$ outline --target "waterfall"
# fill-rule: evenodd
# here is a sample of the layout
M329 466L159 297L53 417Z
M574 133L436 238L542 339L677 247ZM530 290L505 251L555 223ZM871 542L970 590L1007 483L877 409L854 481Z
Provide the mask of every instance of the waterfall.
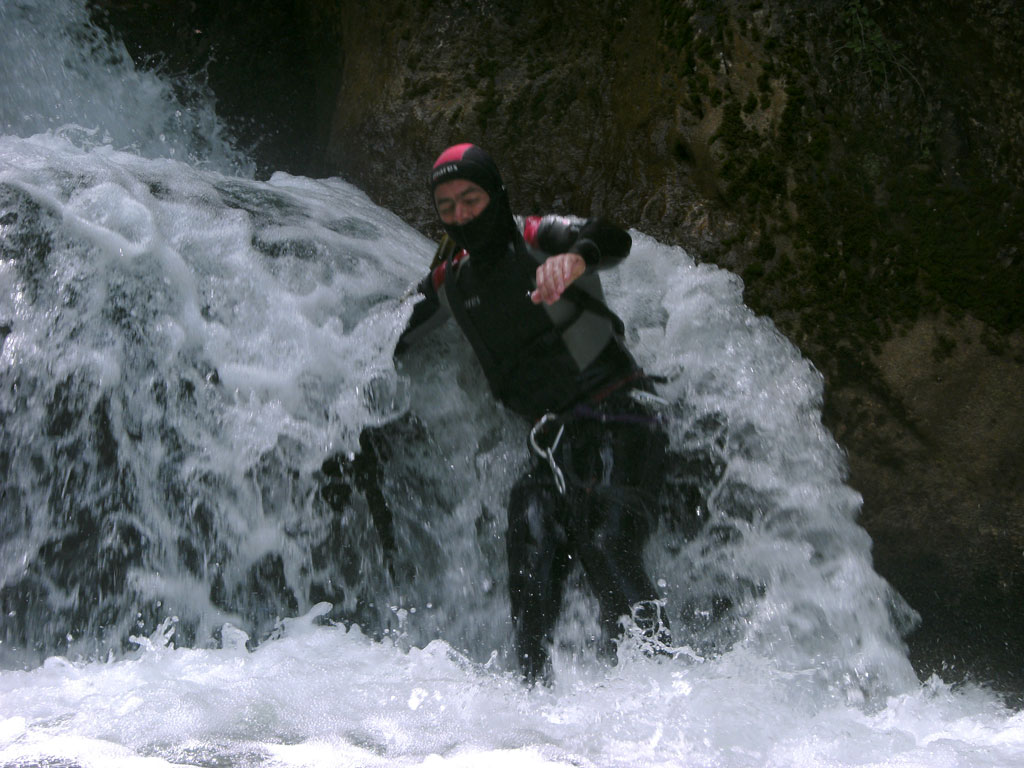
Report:
M212 98L199 84L181 81L177 86L153 73L136 69L122 42L111 40L91 22L83 0L6 0L0 8L0 60L3 76L0 80L0 125L4 135L26 136L53 131L80 146L108 146L153 158L166 157L235 174L251 174L255 165L233 147L226 131L216 115Z
M54 653L102 656L174 617L177 643L202 647L220 642L224 625L241 628L255 645L288 618L330 602L330 618L417 646L440 637L475 658L509 655L503 500L527 458L522 425L494 404L464 343L448 328L396 371L391 352L412 307L406 291L425 270L432 244L340 180L313 180L278 174L265 183L245 177L246 162L225 137L208 102L182 105L167 82L134 68L123 49L89 24L83 7L20 2L4 6L5 108L0 171L2 374L3 662L32 663ZM716 653L739 642L799 669L811 663L823 677L867 692L912 680L899 637L912 613L871 569L869 537L855 523L860 497L844 483L843 453L820 423L822 377L773 326L744 307L738 278L636 233L634 254L607 282L611 299L627 321L633 347L672 404L673 468L662 496L663 520L646 553L678 636L697 653ZM577 578L560 632L570 650L594 633L592 597Z
M343 182L277 176L263 183L100 147L82 149L49 135L1 140L0 219L3 223L3 520L4 654L100 653L175 615L179 643L207 645L227 622L260 639L281 619L330 601L336 620L356 621L375 635L400 630L415 644L440 636L477 656L508 647L503 544L504 496L527 459L522 426L494 404L462 340L449 328L397 370L390 354L412 306L403 295L429 261L431 244ZM647 556L682 638L703 650L749 642L799 666L811 661L863 683L902 655L896 624L908 613L871 567L869 538L855 523L860 497L844 483L843 454L820 423L822 378L772 326L743 307L737 278L635 233L634 255L608 283L645 367L666 380L662 392L671 402L674 458L661 527Z
M416 301L410 288L425 274L434 245L348 183L278 174L260 182L218 121L208 93L134 67L121 46L91 25L82 0L8 0L0 5L0 594L0 763L7 765L481 765L919 766L1019 765L1024 754L1024 721L981 689L915 679L901 640L916 615L872 568L869 537L856 523L862 499L847 483L844 453L821 423L823 377L773 325L744 306L740 278L636 231L630 258L604 277L606 295L626 324L629 344L666 399L672 457L644 564L662 593L677 647L673 658L648 659L625 639L613 665L595 654L596 602L579 573L572 577L555 637L553 685L526 689L513 671L504 540L506 495L529 460L523 423L495 403L466 341L450 323L396 364L391 353Z

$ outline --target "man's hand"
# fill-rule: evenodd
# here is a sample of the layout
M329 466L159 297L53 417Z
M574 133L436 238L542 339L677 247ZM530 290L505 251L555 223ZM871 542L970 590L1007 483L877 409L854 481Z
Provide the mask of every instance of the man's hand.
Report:
M575 253L564 253L559 255L549 257L536 269L536 290L531 293L531 299L535 304L544 303L550 305L559 299L568 286L585 272L586 264L582 256Z

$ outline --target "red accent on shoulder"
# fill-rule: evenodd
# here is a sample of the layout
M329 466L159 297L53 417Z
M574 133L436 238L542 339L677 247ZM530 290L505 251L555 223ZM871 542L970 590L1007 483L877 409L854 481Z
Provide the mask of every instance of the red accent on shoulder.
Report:
M432 284L435 292L439 290L445 279L446 274L447 260L441 263L432 271L431 276Z
M470 143L461 143L448 148L438 157L433 166L435 168L445 163L460 161L467 150L474 145Z
M526 243L532 247L537 247L538 243L538 232L542 217L534 215L526 217L524 224L524 228L523 235Z
M432 283L435 291L439 291L445 281L447 274L447 261L443 261L435 268L431 274ZM462 249L455 254L452 260L456 266L468 255L466 250Z

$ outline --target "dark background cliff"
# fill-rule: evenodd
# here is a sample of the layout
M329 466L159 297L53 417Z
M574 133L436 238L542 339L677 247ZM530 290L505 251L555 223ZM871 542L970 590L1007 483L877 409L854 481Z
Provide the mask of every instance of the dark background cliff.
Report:
M771 318L826 376L825 421L849 455L851 485L865 496L861 522L874 539L875 566L923 616L920 626L907 640L921 676L937 669L945 678L990 681L1020 700L1024 687L1024 85L1024 6L1012 0L923 0L910 4L869 0L687 1L649 0L548 3L529 0L206 0L92 0L95 19L119 35L137 61L209 86L241 144L251 148L265 176L275 170L348 179L427 234L437 235L425 188L425 172L440 149L459 140L480 143L500 161L517 210L602 213L742 275L747 305Z

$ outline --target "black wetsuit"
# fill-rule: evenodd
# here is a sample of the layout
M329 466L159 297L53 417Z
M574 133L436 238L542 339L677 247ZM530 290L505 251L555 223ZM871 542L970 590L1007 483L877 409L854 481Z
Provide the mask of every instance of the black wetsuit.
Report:
M623 342L621 321L606 307L597 271L622 261L632 244L628 233L601 220L550 216L526 218L501 250L475 259L463 251L448 254L418 286L423 295L395 352L400 355L428 331L453 315L477 354L495 397L533 424L545 414L555 414L565 429L552 454L567 482L564 494L557 486L550 464L540 460L515 484L509 499L507 543L511 602L518 658L525 675L532 679L544 672L551 633L558 615L566 578L573 561L580 563L601 604L602 622L613 636L620 617L659 596L642 568L642 549L649 533L649 513L661 482L667 441L657 418L636 395L650 386ZM588 270L551 306L532 304L535 270L549 255L579 252ZM637 622L653 634L652 603ZM554 442L557 426L540 437L547 446Z

